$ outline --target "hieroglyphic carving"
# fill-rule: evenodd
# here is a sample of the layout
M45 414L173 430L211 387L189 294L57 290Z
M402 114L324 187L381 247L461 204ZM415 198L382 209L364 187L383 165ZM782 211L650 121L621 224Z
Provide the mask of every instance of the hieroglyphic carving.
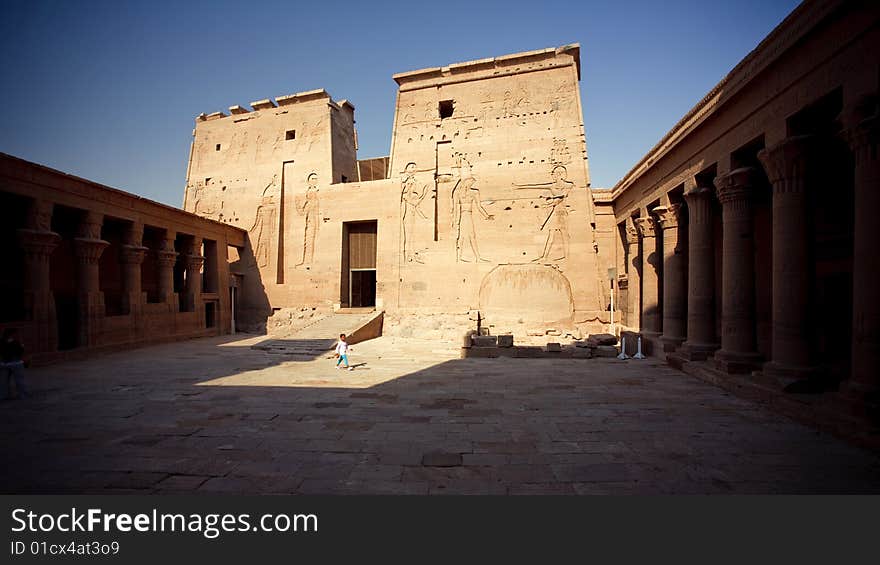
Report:
M456 259L460 262L467 262L471 260L463 256L462 250L465 245L469 248L475 262L490 262L479 254L473 213L475 209L484 219L491 220L495 217L488 213L481 203L479 189L475 186L476 180L472 173L472 166L464 154L457 152L453 155L458 179L451 192L452 208L452 226L456 236Z
M207 186L198 180L193 188L193 203L192 212L198 215L209 218L215 218L218 212L218 208L222 208L223 204L221 200L218 207L218 202L213 199L208 193Z
M428 192L427 185L422 185L420 189L415 176L416 170L416 165L413 161L406 165L401 182L402 187L401 196L401 239L402 253L405 261L423 263L418 251L414 251L415 220L417 216L427 220L427 216L422 212L420 205Z
M547 235L541 256L533 260L533 262L556 262L565 259L568 255L570 236L568 226L568 213L566 199L575 183L567 180L567 169L562 165L555 165L551 171L551 181L543 183L513 184L519 189L539 189L549 191L549 195L544 196L545 202L544 207L550 208L549 213L540 227L540 231L546 231Z
M277 175L273 175L272 181L265 187L262 193L261 203L257 208L254 223L250 230L251 240L256 242L254 255L259 267L268 267L276 231L276 215L277 205L275 195L276 189Z
M308 187L304 197L297 204L297 208L299 213L304 216L304 230L302 259L296 266L309 265L314 261L315 240L320 219L319 203L317 183L318 175L313 172L307 178Z
M554 138L552 147L550 153L550 163L554 165L568 165L571 161L571 154L566 141L564 138Z

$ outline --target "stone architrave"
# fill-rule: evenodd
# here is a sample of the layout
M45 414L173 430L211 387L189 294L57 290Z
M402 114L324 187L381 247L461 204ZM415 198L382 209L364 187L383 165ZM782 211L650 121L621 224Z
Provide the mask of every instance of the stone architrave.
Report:
M31 348L34 353L53 351L57 350L57 321L53 294L51 289L50 268L50 257L61 241L59 234L51 231L51 219L53 203L41 200L34 200L31 204L26 227L17 231L19 241L24 253L24 294L25 318L33 324L33 332Z
M178 254L175 250L175 245L176 233L171 230L167 230L165 236L160 243L160 248L156 250L156 254L158 275L158 288L161 299L166 305L170 305L174 311L179 310L179 303L175 296L174 285L174 267L177 260Z
M761 358L757 351L756 337L755 284L753 224L751 201L756 169L749 167L736 169L715 179L715 184L722 207L723 236L722 249L722 322L721 349L715 353L716 366L729 373L748 372L757 367Z
M636 219L636 223L642 240L642 316L642 333L655 336L659 335L661 331L661 318L659 298L659 271L661 263L660 252L658 248L656 234L656 220L652 217L648 216Z
M679 242L679 232L682 216L682 208L680 204L673 204L654 208L653 213L658 217L658 222L663 230L663 322L662 326L663 332L661 339L665 351L669 352L674 351L686 338L686 324L687 290L684 253Z
M98 344L98 338L101 329L100 325L105 315L105 308L103 294L100 290L99 261L105 249L109 246L109 242L100 238L103 221L103 214L92 211L87 211L79 227L79 237L74 238L74 248L77 261L79 307L78 330L78 346L83 347L92 347Z
M855 157L854 182L854 205L853 296L853 332L851 377L846 384L846 392L852 396L865 397L875 402L880 401L880 318L880 295L877 291L877 276L880 271L880 258L876 244L876 212L880 207L880 119L877 96L865 96L858 104L844 114L845 136Z
M710 353L718 348L715 337L715 283L713 231L713 192L711 188L698 186L686 192L684 196L688 209L688 272L687 295L687 338L681 349L681 354L691 360L705 360Z
M628 290L627 296L628 302L628 312L627 325L634 331L639 331L641 327L641 274L640 237L638 229L635 223L635 218L631 217L626 223L625 227L627 239L629 265L627 270Z
M804 378L813 373L809 339L810 325L809 282L812 278L809 262L809 237L806 187L815 141L812 136L795 136L760 151L758 156L773 187L772 210L772 360L762 368L766 374L787 378Z

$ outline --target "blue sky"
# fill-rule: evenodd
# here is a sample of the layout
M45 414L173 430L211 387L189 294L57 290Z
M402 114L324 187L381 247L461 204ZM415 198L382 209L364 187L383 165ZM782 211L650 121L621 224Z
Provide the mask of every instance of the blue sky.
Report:
M432 0L417 2L259 2L5 1L0 28L0 66L3 70L0 92L0 151L173 205L181 205L194 116L253 101L323 87L336 99L347 98L355 104L361 159L389 154L396 85L390 76L397 72L577 42L581 44L584 119L593 187L611 187L709 90L798 4L791 0L608 2L518 2Z

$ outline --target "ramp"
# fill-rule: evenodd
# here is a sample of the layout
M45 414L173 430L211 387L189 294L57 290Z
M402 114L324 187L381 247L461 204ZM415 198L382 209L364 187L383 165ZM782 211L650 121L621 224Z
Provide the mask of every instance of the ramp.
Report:
M346 334L348 343L353 344L377 337L381 335L384 312L371 309L344 309L317 319L311 324L287 335L272 338L251 347L272 353L315 358L333 349L340 334Z

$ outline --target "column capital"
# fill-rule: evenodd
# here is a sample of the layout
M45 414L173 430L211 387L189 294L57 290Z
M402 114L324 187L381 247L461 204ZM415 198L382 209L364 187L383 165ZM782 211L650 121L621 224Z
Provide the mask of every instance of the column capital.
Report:
M201 255L190 254L185 256L186 263L188 268L194 269L201 268L204 262L205 257Z
M755 181L757 170L753 167L742 167L719 176L714 179L714 183L717 189L719 201L724 205L735 202L747 201L751 195Z
M841 120L845 129L841 133L841 137L847 142L854 154L858 165L870 159L877 160L878 156L877 148L880 143L880 107L878 107L878 98L876 94L866 94L861 96L857 102L844 110L841 114Z
M652 211L657 217L657 221L663 229L673 229L678 227L681 217L681 212L682 208L680 204L675 203L668 206L661 206L655 207Z
M174 251L161 250L157 250L156 253L157 263L160 267L164 267L168 268L173 267L177 260L178 253Z
M630 245L634 245L638 244L639 236L640 238L638 229L635 224L635 219L630 217L625 223L625 228L627 239L627 243Z
M36 198L32 200L27 212L26 225L30 230L41 232L51 232L51 222L54 205L51 201Z
M690 204L699 201L708 200L713 194L713 189L709 187L697 185L683 194L684 200Z
M814 157L814 150L816 137L812 135L791 136L772 146L761 150L757 155L765 170L769 180L777 192L798 192L804 189L802 181L805 177L807 168Z
M124 264L138 265L142 263L148 249L147 247L135 245L125 244L121 246L120 261Z
M95 239L82 237L74 238L75 255L82 264L97 264L104 250L110 245L109 242L99 239Z
M86 210L84 215L79 225L78 232L78 239L101 241L101 231L104 219L104 215L98 212L90 210Z
M31 257L47 257L51 255L60 242L61 238L56 232L33 229L23 228L16 231L19 241L25 252L26 256Z
M125 230L125 244L134 247L140 247L142 246L144 230L144 223L137 221L132 221Z
M643 238L651 238L655 237L655 228L656 224L655 219L649 216L635 219L635 223L637 227L639 232Z

